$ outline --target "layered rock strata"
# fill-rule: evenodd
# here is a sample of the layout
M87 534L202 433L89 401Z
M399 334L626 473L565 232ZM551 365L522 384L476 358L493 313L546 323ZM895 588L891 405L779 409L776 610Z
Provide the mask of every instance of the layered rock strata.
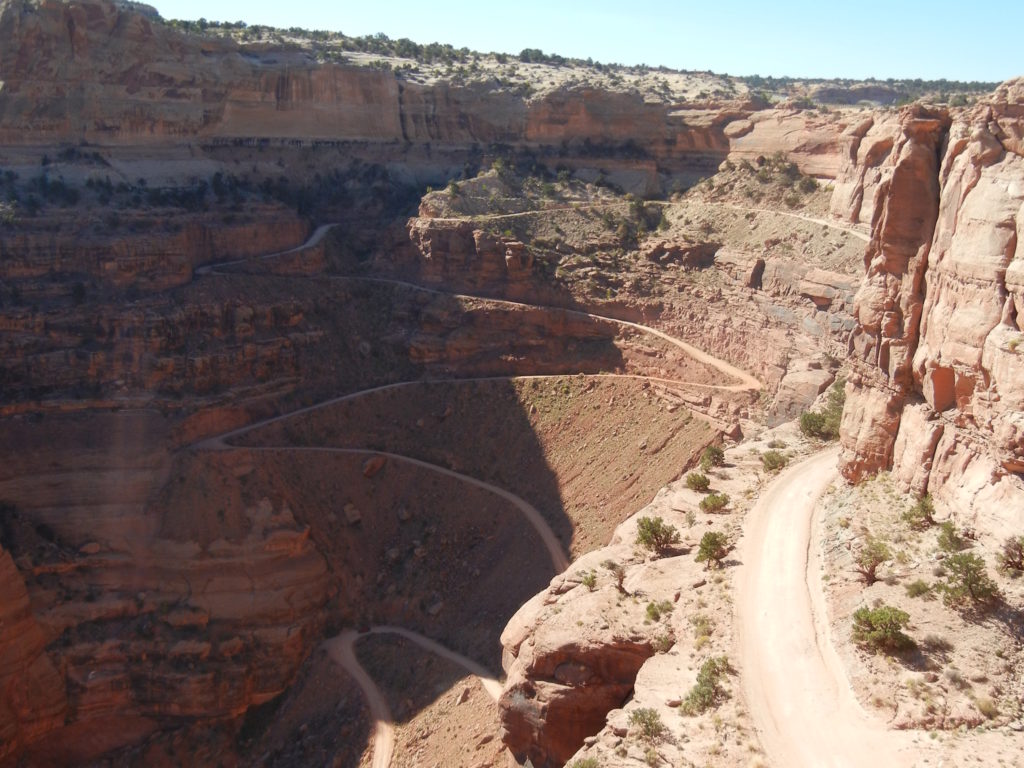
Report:
M888 159L878 168L883 179L876 189L872 243L866 255L867 274L855 300L858 328L850 341L854 364L843 421L841 470L851 481L890 467L905 487L919 494L929 492L948 504L963 522L997 538L1019 530L1024 523L1024 445L1022 327L1017 310L1024 298L1024 259L1020 244L1024 205L1024 81L1014 80L1002 85L988 102L954 116L912 110L903 113L900 130Z

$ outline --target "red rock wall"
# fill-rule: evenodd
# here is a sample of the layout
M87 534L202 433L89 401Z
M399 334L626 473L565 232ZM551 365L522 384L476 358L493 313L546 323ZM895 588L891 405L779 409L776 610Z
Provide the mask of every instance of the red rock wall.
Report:
M1024 258L1020 236L1024 218L1024 80L1005 83L988 102L954 116L951 123L941 114L904 113L889 157L879 166L872 243L867 255L868 270L854 306L859 325L850 344L854 364L843 421L841 470L851 481L888 467L905 487L917 493L930 492L949 506L961 521L996 539L1019 531L1024 524L1024 329L1017 312L1024 298ZM879 136L874 145L883 148L887 142Z
M317 63L302 51L241 49L230 40L184 35L165 25L101 0L79 0L69 3L47 0L36 7L24 0L5 0L0 6L0 38L6 42L0 54L0 142L12 144L78 143L116 144L237 138L260 139L436 143L458 145L505 143L533 146L592 143L586 150L613 157L625 143L679 170L700 169L710 174L728 149L724 124L749 113L749 105L686 107L647 103L639 95L588 90L559 92L535 99L489 85L420 84L403 81L390 72L361 67Z

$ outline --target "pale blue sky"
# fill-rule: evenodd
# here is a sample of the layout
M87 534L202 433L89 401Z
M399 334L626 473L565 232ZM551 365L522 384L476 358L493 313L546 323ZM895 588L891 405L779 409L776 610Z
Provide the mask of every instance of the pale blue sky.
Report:
M740 75L875 78L909 78L1001 81L1024 73L1024 1L994 2L917 2L864 0L838 5L824 0L671 2L667 0L508 0L499 3L462 0L323 1L319 0L156 0L155 5L165 18L220 20L340 31L353 36L382 32L393 38L407 37L419 43L445 42L478 50L517 53L526 46L565 56L628 64L640 63Z

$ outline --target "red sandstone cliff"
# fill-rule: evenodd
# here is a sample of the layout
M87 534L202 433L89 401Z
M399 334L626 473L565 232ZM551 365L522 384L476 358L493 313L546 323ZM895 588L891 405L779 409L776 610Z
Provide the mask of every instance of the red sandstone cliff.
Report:
M1024 354L1018 309L1024 299L1024 260L1020 245L1024 206L1024 80L1006 82L987 102L953 117L916 110L904 112L889 156L879 167L873 214L873 239L866 255L867 273L855 302L859 327L850 343L855 365L843 421L841 470L851 480L890 466L903 485L917 493L930 492L949 504L965 524L976 524L979 532L1001 537L1024 526L1024 425L1022 421Z

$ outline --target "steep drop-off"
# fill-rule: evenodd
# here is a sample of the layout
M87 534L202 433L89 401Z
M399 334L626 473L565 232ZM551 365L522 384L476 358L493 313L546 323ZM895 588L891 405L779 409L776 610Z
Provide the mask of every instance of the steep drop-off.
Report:
M1024 131L1024 82L1017 80L1002 85L986 103L951 117L943 113L906 113L890 155L880 166L882 181L875 190L873 241L865 257L868 272L855 300L859 327L850 341L854 369L843 424L842 472L851 481L889 467L905 488L919 495L929 491L956 512L961 523L999 540L1024 526L1024 442L1021 418L1022 335L1018 309L1023 301L1021 239L1024 160L1020 137Z

